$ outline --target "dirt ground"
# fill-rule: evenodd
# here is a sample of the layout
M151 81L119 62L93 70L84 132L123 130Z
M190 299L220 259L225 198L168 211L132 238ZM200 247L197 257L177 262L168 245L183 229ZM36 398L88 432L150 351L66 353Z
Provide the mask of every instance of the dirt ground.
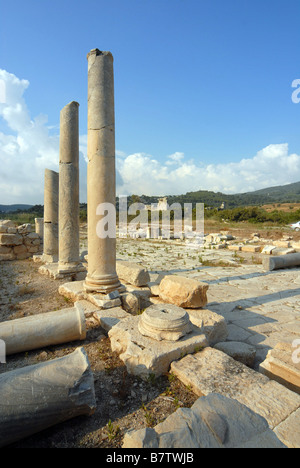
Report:
M83 341L54 346L7 357L7 364L0 364L0 373L54 359L73 352L78 346L83 346L87 354L93 372L97 405L95 414L85 417L81 416L57 425L9 446L11 448L121 448L124 434L130 430L154 426L162 421L179 407L190 407L198 397L172 374L168 373L156 379L150 379L146 382L127 373L125 366L115 353L111 352L109 336L93 318L87 320L87 338ZM0 262L0 321L10 320L40 313L62 309L74 305L58 293L58 286L66 280L55 280L38 273L39 263L34 263L32 259ZM300 239L300 234L276 228L270 234L267 229L260 233L264 238L268 235L274 240L290 233L296 241ZM230 229L231 233L238 237L247 237L250 233L241 227L234 231ZM209 232L218 232L217 226L207 226ZM254 226L252 233L256 231Z

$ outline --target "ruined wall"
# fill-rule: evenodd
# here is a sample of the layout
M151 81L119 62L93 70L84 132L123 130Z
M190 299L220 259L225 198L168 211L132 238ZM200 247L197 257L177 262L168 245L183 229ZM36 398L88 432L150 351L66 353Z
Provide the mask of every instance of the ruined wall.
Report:
M33 256L41 251L42 247L42 240L38 233L34 232L35 228L30 224L26 224L16 227L12 221L8 220L0 220L0 261L6 260L25 259Z

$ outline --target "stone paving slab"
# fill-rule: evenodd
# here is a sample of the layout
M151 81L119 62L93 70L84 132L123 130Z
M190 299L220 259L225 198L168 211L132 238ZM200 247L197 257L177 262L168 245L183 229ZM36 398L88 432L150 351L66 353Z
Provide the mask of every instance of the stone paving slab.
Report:
M172 362L171 370L185 385L189 385L198 396L205 396L211 393L217 393L236 400L245 405L266 419L271 429L276 432L277 426L282 425L287 418L291 417L295 425L300 423L299 415L300 401L300 396L280 384L236 361L219 350L208 347L198 353L191 354L178 361ZM278 434L283 443L292 445L300 448L300 438L295 439L294 433L290 437L288 429L282 426Z

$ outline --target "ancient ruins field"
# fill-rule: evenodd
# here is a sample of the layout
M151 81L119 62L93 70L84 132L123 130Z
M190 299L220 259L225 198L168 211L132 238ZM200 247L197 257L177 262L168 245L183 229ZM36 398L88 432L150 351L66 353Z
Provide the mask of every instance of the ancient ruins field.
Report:
M214 330L216 343L211 348L222 349L226 356L226 348L217 345L220 340L230 344L237 342L249 347L247 357L239 355L238 360L248 359L247 367L260 376L259 367L266 357L268 352L280 342L290 343L300 335L299 294L299 267L266 272L262 267L263 246L278 242L279 231L266 239L263 231L255 237L240 228L238 237L234 232L230 241L214 241L213 237L201 250L193 250L184 241L152 239L117 239L117 259L133 262L147 269L150 275L150 282L147 287L131 288L133 292L140 289L140 295L124 297L123 308L137 318L144 311L141 307L142 301L133 299L145 297L154 303L161 303L154 286L167 274L179 275L208 284L207 305L202 309L201 318L206 311L224 320ZM12 444L11 447L122 447L125 434L132 430L155 427L180 408L189 408L197 401L202 384L191 380L175 367L157 377L151 374L145 379L130 373L116 351L112 351L108 330L94 311L86 314L87 334L85 340L50 346L9 356L6 364L1 364L0 373L31 365L42 363L70 354L78 347L83 347L87 354L93 374L97 406L93 416L81 416L59 424ZM52 278L39 272L40 263L29 259L6 261L0 262L1 276L1 322L72 307L73 300L57 291L67 280ZM270 392L268 408L261 411L271 427L284 444L293 447L299 447L299 418L300 396L280 385L285 394L276 394L277 389ZM216 392L226 394L226 374L220 367ZM80 248L84 256L87 243L86 225L81 225ZM280 240L298 247L298 233L290 233L290 240ZM281 420L282 409L275 399L286 398L285 413ZM236 393L244 401L243 390L239 382L235 381ZM254 410L260 411L262 403L254 400ZM280 244L277 254L288 248L286 244ZM246 250L231 250L235 245L244 246ZM223 323L226 323L227 333L225 337ZM284 421L290 419L288 427L284 426ZM211 382L216 377L210 375ZM280 237L289 235L282 233Z

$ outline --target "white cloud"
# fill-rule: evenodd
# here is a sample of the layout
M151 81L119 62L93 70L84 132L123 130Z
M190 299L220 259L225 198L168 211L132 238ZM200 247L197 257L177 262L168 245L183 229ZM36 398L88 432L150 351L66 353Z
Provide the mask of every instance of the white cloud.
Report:
M46 168L59 171L59 134L50 134L50 129L47 125L48 116L40 115L32 119L23 96L30 83L26 80L22 80L4 70L0 70L0 81L2 85L2 98L0 102L0 115L10 131L10 135L0 131L0 204L24 203L29 204L43 203L44 177L44 172ZM83 195L86 199L85 187L83 182ZM81 161L82 170L86 170L84 166Z
M300 156L296 154L289 154L288 143L282 144L272 144L262 149L253 158L242 159L238 162L206 165L197 164L192 160L185 160L183 153L175 153L167 158L164 164L160 163L149 155L142 153L132 154L121 160L117 158L117 164L124 183L118 187L119 194L128 194L132 193L149 195L178 194L204 189L231 194L245 192L276 185L282 185L295 182L300 180Z
M257 152L253 157L235 162L212 164L205 165L194 160L187 160L183 152L177 152L167 155L163 163L146 153L135 153L127 155L122 151L116 150L117 188L117 195L135 194L160 195L181 194L202 189L231 193L239 193L277 185L300 181L300 155L289 153L288 143L282 144L271 144ZM43 202L44 173L45 167L58 171L59 137L59 125L50 128L47 124L47 116L40 115L32 119L23 96L29 85L29 81L20 79L0 68L1 97L0 102L0 124L5 122L7 130L0 132L0 204L25 203L34 204ZM80 202L86 202L87 135L81 135L79 143L80 153ZM58 133L53 135L53 128Z

